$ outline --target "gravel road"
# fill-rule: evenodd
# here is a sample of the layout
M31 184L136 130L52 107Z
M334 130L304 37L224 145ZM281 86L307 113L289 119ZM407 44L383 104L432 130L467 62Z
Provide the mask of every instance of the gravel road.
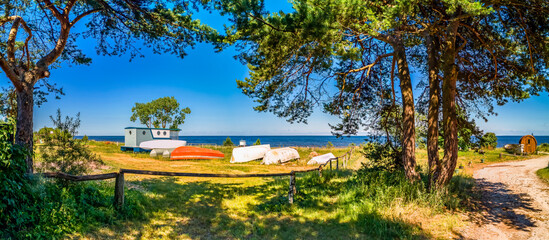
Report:
M480 216L475 217L475 224L462 231L462 239L510 239L514 240L531 239L549 240L549 185L541 181L534 172L549 165L549 156L539 158L514 162L507 162L490 165L475 172L473 176L477 183L478 189L481 194L481 207Z

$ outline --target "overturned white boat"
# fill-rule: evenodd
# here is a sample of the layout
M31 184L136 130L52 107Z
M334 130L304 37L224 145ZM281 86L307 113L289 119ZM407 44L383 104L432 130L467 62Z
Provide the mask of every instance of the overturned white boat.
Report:
M332 154L334 153L328 153L326 154L320 155L312 158L307 164L310 165L325 164L332 159L333 159L337 158Z
M300 158L299 154L297 150L292 148L280 148L278 149L274 149L267 152L263 158L263 161L260 163L265 165L274 164L281 164L295 159L299 159Z
M234 148L232 154L231 158L230 163L240 163L247 162L260 159L264 157L267 152L271 149L269 144L265 144L263 145L258 145L246 147L242 147Z
M158 155L162 154L163 157L170 157L171 152L175 149L179 147L184 146L186 145L186 141L178 140L154 140L150 141L146 141L139 144L139 147L144 149L151 150L150 155L151 157L155 157Z

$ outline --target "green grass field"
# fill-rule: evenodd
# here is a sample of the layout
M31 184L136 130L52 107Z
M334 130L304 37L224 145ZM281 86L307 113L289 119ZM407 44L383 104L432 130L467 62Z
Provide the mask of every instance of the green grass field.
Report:
M540 178L549 184L549 165L548 167L541 169L539 169L536 173Z
M297 239L355 239L359 238L382 239L419 239L456 237L454 231L467 225L467 214L473 181L469 173L488 163L520 159L520 157L505 156L499 159L500 150L489 151L483 155L472 152L461 152L458 166L463 165L463 169L454 178L448 191L429 193L422 184L409 184L400 173L391 174L356 171L364 160L357 147L348 168L337 171L325 170L321 178L317 172L297 175L297 194L294 205L288 204L288 189L289 177L261 178L219 178L161 177L126 174L126 205L131 207L131 216L121 215L109 223L90 224L72 236L76 238L157 239ZM337 156L344 154L350 148L297 148L302 159L283 165L261 165L257 162L241 164L229 164L232 147L209 147L225 152L226 158L218 160L173 161L160 158L151 158L146 154L123 153L119 151L119 146L102 142L89 142L92 149L103 158L105 166L97 168L95 172L111 172L121 168L181 172L210 173L251 173L288 172L292 170L311 168L306 163L312 150L320 154L332 152ZM97 183L105 194L114 193L114 180ZM425 169L427 153L423 150L418 150L418 163ZM485 159L484 163L480 163L480 159Z

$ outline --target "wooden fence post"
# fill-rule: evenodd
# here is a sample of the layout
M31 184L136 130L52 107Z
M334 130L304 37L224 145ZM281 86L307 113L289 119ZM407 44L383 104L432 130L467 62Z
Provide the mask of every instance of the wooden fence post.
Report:
M332 159L329 160L330 166L330 171L332 171Z
M502 153L499 153L499 157L501 160L502 157Z
M289 190L289 194L288 192L289 198L289 203L292 204L293 204L294 200L294 196L296 193L295 179L295 175L294 171L291 171L290 179Z
M339 170L339 158L340 157L336 158L336 170Z
M319 176L321 179L322 175L322 169L323 165L320 165L318 169Z
M117 209L122 209L124 204L124 174L123 172L119 172L117 175L115 182L115 188L114 207Z

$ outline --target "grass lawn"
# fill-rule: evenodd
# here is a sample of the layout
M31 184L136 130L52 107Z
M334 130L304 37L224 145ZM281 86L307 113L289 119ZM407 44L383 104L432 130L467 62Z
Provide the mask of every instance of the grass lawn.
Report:
M547 168L540 169L535 173L542 179L549 184L549 167L545 167Z
M297 195L293 206L287 203L289 177L265 178L220 178L162 177L126 174L126 202L139 213L139 217L127 219L121 217L109 224L91 225L72 236L77 238L168 239L239 239L243 238L258 239L307 239L311 238L328 239L350 239L365 238L386 239L403 238L408 239L447 238L456 237L455 231L467 224L466 202L473 184L470 172L489 163L520 159L521 157L506 156L499 158L500 149L489 151L483 155L472 152L460 152L459 163L463 168L454 178L452 195L428 194L403 180L396 184L391 183L404 177L365 174L370 177L356 178L356 171L364 160L356 149L348 168L337 171L324 171L322 179L316 172L297 175ZM123 153L116 144L91 141L92 150L101 156L106 165L95 170L97 172L112 172L121 168L181 172L208 173L271 173L310 168L306 163L312 150L320 154L332 152L339 157L350 148L297 148L302 159L283 165L261 165L257 162L238 164L229 163L232 147L209 147L225 152L225 158L218 160L200 160L174 161L160 158L151 158L146 154ZM418 149L417 158L422 169L426 169L426 151ZM115 181L104 181L99 183L112 190ZM485 159L484 163L480 163L480 159Z

